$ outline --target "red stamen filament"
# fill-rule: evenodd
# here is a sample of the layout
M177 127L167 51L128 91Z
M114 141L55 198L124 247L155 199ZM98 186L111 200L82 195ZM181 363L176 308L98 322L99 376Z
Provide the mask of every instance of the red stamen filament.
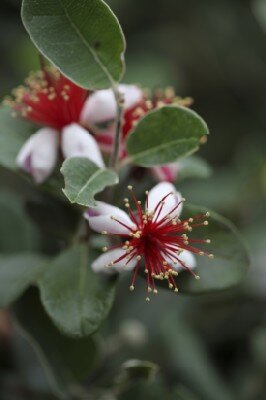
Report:
M194 247L194 243L204 244L210 243L210 239L189 239L187 235L194 227L203 226L209 224L206 220L209 214L201 214L189 219L181 221L179 217L178 209L185 199L180 200L166 215L162 216L162 213L167 204L167 200L169 196L174 196L175 194L170 192L160 200L152 213L148 209L149 205L148 192L146 194L145 209L142 211L141 204L136 198L131 186L129 186L130 193L137 212L135 215L129 204L129 200L125 198L125 204L135 229L113 217L110 217L129 231L128 235L124 234L112 234L114 236L122 238L123 242L120 246L124 251L122 255L107 266L113 266L125 259L125 267L136 258L137 262L135 266L131 283L130 290L134 290L137 275L139 271L142 258L144 262L144 271L146 275L146 279L147 293L153 292L157 294L158 292L155 286L155 280L167 280L169 288L178 293L178 289L174 278L179 274L173 267L177 264L190 273L197 279L200 277L179 257L183 250L187 250L192 253L199 255L205 255L213 259L213 255ZM150 300L148 294L146 300ZM104 251L108 250L104 247Z

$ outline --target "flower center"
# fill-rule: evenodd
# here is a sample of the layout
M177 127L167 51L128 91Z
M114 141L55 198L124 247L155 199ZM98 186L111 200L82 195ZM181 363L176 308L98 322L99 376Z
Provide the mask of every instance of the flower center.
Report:
M74 122L79 122L80 114L87 95L87 91L79 87L64 76L60 72L54 68L50 68L31 74L26 80L26 85L16 88L13 92L15 99L8 99L5 103L9 105L14 111L14 116L18 116L43 126L46 126L60 130L65 126Z
M117 218L110 217L119 224L128 229L128 235L124 234L117 234L114 236L120 236L123 241L122 245L117 246L122 248L124 252L119 258L107 265L111 267L124 260L126 266L133 260L137 261L133 274L130 289L132 292L134 289L137 275L142 264L146 275L147 293L158 293L155 283L156 280L167 280L169 288L174 290L174 292L178 292L175 278L178 274L176 267L190 272L197 280L199 278L181 256L184 251L213 258L213 255L205 252L194 247L195 243L210 243L210 239L189 239L188 234L195 227L208 225L206 218L210 214L208 213L197 215L192 218L181 220L178 217L181 205L186 199L179 199L174 203L173 207L169 209L169 197L177 195L172 192L169 193L160 200L152 211L149 210L149 195L146 191L146 204L142 209L141 202L137 200L131 186L129 188L136 211L133 211L127 198L124 201L130 218L134 227L128 226ZM148 295L146 301L150 300ZM168 208L165 212L166 205Z

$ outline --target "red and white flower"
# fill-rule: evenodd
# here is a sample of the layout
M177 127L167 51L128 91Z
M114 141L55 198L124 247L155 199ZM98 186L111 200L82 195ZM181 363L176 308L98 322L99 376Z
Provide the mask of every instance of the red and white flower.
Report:
M178 293L175 278L181 270L188 270L196 279L200 278L195 274L196 260L195 255L206 255L211 258L214 256L199 249L194 244L203 243L210 243L210 240L192 239L188 237L189 232L195 227L208 224L208 213L195 216L195 217L183 220L179 218L182 211L184 199L171 183L163 182L156 185L150 192L146 192L145 206L141 207L141 202L137 200L131 186L129 188L136 211L132 210L128 199L124 199L128 213L112 205L102 202L98 202L97 207L88 209L84 215L90 226L94 231L109 235L115 240L119 239L119 244L115 244L108 249L104 248L105 253L97 258L92 265L94 272L118 272L126 270L133 271L133 275L130 290L134 290L137 275L143 268L146 275L147 291L157 293L155 283L156 279L168 281L168 287Z
M46 180L53 170L56 165L60 149L63 158L67 158L77 156L87 157L100 167L104 165L103 159L97 143L93 136L85 129L80 124L80 117L88 94L87 90L81 88L62 75L59 71L54 68L50 68L38 72L31 75L26 81L26 86L22 86L14 90L15 100L9 100L8 103L12 108L17 116L40 125L42 127L27 140L20 150L17 157L17 165L32 175L36 183L41 183Z
M127 154L125 144L125 140L141 117L151 110L169 104L173 104L187 106L191 105L193 99L189 98L182 99L176 96L172 88L169 88L164 91L157 90L150 99L138 86L132 85L120 84L119 90L124 100L124 111L120 149L120 159L124 158ZM95 136L102 150L107 153L111 153L115 134L115 128L114 121L116 113L116 102L113 93L111 89L97 91L88 98L85 104L81 115L81 119L84 125L89 127L94 126L98 126ZM175 182L178 172L178 162L152 168L154 176L160 181L164 181ZM100 126L104 124L104 129Z

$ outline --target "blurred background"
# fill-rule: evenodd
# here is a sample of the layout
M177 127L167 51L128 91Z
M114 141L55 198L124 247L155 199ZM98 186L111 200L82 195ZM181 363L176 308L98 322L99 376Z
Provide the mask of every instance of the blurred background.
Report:
M160 298L145 307L143 296L129 296L127 290L120 284L120 294L111 315L102 332L105 367L99 366L99 375L113 379L127 359L136 358L148 360L159 365L160 369L155 380L151 379L148 383L135 378L117 398L205 400L266 400L266 151L266 0L185 0L109 0L107 2L119 18L127 40L127 70L124 81L153 88L173 85L178 95L191 96L196 100L193 107L208 123L211 134L208 142L200 151L200 155L207 159L213 171L209 179L189 179L180 181L179 189L190 201L213 209L234 221L244 236L251 253L252 267L242 286L221 294L197 297L180 296L178 300L160 290ZM43 399L51 397L41 370L37 373L37 362L30 348L13 333L10 340L10 329L8 314L0 312L0 399ZM30 70L39 69L38 57L20 21L20 0L0 0L0 97L2 98L23 81ZM14 198L18 191L17 180L3 168L0 172L0 191ZM93 386L99 378L92 376L89 384Z

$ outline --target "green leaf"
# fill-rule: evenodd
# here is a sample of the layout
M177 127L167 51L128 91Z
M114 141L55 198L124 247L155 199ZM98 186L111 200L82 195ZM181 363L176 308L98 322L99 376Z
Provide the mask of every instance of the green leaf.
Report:
M10 256L0 256L0 308L5 308L22 294L30 284L34 283L39 277L43 271L45 266L45 262L43 258L39 255L33 253L25 254L27 253L23 253Z
M195 280L188 272L182 272L178 278L178 282L181 292L194 294L210 292L228 289L240 283L245 276L247 272L249 264L249 258L246 247L239 233L232 223L223 217L214 212L201 207L189 205L185 208L184 216L192 217L195 215L204 213L210 211L209 226L197 227L188 236L203 239L210 239L212 243L205 245L197 245L202 249L214 254L214 259L210 259L205 256L197 256L197 268L196 272L200 276L200 280Z
M171 106L166 106L156 110L152 111L142 118L134 130L129 136L127 143L127 147L130 158L136 164L145 167L149 167L173 162L180 158L188 155L194 152L198 149L199 143L201 137L208 134L208 129L206 124L201 117L191 110L183 107Z
M252 9L255 17L263 30L266 31L266 5L265 0L253 0L251 3Z
M64 251L52 262L46 272L38 282L41 293L41 300L47 312L59 329L67 335L79 337L89 335L97 330L109 312L114 299L116 278L112 277L104 280L104 278L94 273L91 268L90 261L88 257L88 249L84 244Z
M36 228L30 223L19 199L15 195L11 195L11 193L3 191L0 196L0 253L6 253L23 252L31 250L38 250L40 238Z
M16 158L19 151L25 142L34 131L34 126L31 124L25 121L12 116L11 111L8 107L0 107L0 165L12 169L17 169Z
M100 168L88 159L86 158L76 157L65 160L61 169L61 171L65 179L65 189L63 190L70 202L86 206L96 206L94 196L107 187L118 183L119 179L116 173L108 169Z
M81 86L91 89L98 89L110 87L113 81L119 81L122 76L124 69L123 54L125 50L125 42L123 33L117 19L107 4L101 0L85 0L77 2L70 0L24 0L22 7L22 20L32 40L39 50L67 76Z
M230 391L217 372L208 355L203 343L198 336L186 323L180 316L176 316L175 312L169 312L167 316L162 320L160 325L161 337L161 345L167 360L167 364L170 369L174 373L173 380L178 379L179 382L185 385L195 393L200 399L209 400L233 400L233 396Z
M41 305L38 294L36 290L29 290L23 296L12 308L16 319L24 335L34 348L42 363L46 372L51 386L55 394L63 399L71 399L80 392L79 382L83 380L93 368L95 364L97 352L97 348L92 338L75 339L69 338L61 334L52 323Z
M180 160L179 165L177 180L179 181L183 179L192 178L206 178L210 176L212 171L211 172L211 168L207 162L199 156L193 155L193 156Z
M124 384L129 381L134 381L137 379L154 380L155 377L159 370L159 369L158 365L153 363L149 361L139 360L135 359L131 359L122 364L119 378L118 379L120 384Z

